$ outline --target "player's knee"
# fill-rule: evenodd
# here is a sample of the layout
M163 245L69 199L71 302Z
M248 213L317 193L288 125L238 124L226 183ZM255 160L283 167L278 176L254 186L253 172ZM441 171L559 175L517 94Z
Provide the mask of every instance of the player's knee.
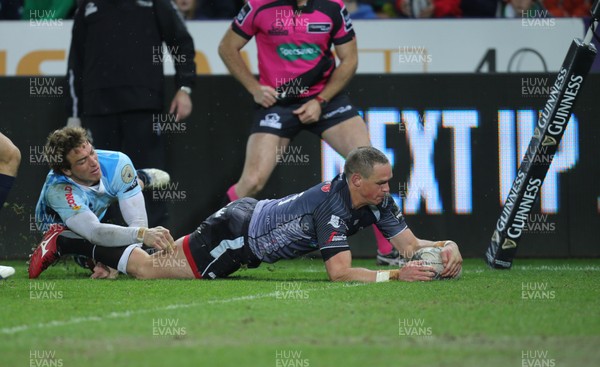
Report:
M146 270L142 268L137 271L133 275L136 279L143 280L153 279L150 272L146 271Z
M7 171L13 172L16 174L21 161L21 152L14 144L9 144L2 148L2 154L0 154L0 164L6 167Z
M131 266L128 265L127 270L128 275L129 275L137 279L143 280L146 279L152 279L152 274L150 270L145 264L135 264Z
M141 250L136 249L131 254L127 263L127 274L137 279L152 279L152 260L148 254Z
M135 278L139 279L139 275L141 271L140 267L138 264L132 263L130 260L127 265L127 270L126 268L127 274Z

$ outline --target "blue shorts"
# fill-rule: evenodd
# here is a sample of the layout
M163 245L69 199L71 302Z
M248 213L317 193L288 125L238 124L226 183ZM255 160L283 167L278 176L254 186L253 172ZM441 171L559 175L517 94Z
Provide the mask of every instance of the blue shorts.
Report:
M284 104L278 103L268 109L256 104L251 133L268 133L283 137L292 139L302 130L307 130L312 133L321 137L324 131L340 123L358 115L357 109L352 105L348 96L344 94L337 94L327 105L322 112L319 121L309 124L303 124L293 112L295 110L312 98L306 98L290 104Z

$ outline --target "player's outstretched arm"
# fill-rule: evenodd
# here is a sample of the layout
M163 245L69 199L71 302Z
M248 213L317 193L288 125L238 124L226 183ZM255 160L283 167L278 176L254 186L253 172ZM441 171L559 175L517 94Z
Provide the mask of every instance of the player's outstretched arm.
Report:
M335 255L326 261L325 264L329 277L331 281L348 281L371 282L382 282L391 280L414 281L427 281L432 279L435 274L434 269L428 266L423 265L419 262L411 262L409 266L406 266L400 269L376 271L363 268L355 268L351 267L351 251L344 251Z
M141 242L149 246L162 250L172 251L174 241L168 229L159 226L154 228L136 227L126 227L105 223L101 223L91 211L87 210L79 213L67 219L66 224L72 231L96 245L108 247L119 247Z
M344 251L338 253L330 258L325 263L326 268L330 281L350 281L371 282L375 282L377 277L377 273L378 272L363 268L351 268L351 262L352 260L350 251Z
M444 270L441 274L442 277L455 277L460 273L462 266L462 258L457 244L453 241L433 241L420 239L415 236L411 230L407 228L407 229L390 239L391 244L406 258L410 259L419 249L427 247L443 247L442 252L442 261L444 265Z
M126 199L118 199L119 207L123 218L129 227L148 227L148 223L144 197L142 193L143 192L139 192L133 196ZM141 180L137 182L142 182Z

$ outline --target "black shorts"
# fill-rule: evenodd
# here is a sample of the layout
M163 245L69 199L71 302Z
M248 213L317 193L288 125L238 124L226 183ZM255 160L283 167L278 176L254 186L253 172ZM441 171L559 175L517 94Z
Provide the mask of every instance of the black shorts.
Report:
M238 270L242 265L252 268L260 266L260 261L253 253L247 243L248 228L257 200L252 198L243 198L230 203L209 217L200 225L196 231L184 237L183 247L184 253L196 278L201 279L209 279L222 278Z
M251 134L256 133L270 133L282 137L293 139L301 130L307 130L321 137L323 132L332 127L340 123L358 115L357 109L352 105L348 96L344 94L339 94L330 101L322 112L320 120L315 123L307 124L302 124L297 116L292 112L295 110L312 98L312 97L300 100L296 103L286 104L279 103L269 108L264 108L256 104L256 109L254 113Z

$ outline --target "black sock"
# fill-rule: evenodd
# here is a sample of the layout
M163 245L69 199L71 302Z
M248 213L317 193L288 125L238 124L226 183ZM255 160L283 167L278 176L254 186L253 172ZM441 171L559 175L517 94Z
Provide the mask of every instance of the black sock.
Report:
M110 247L96 246L95 253L95 260L100 262L114 269L117 269L119 260L125 251L128 246L116 247Z
M9 176L4 174L0 174L0 208L1 210L3 206L13 185L15 178L16 177Z
M95 245L85 239L81 238L75 238L61 234L57 240L57 249L61 256L68 255L80 255L92 258L94 250Z
M117 269L118 263L127 246L117 247L109 247L97 246L85 239L81 238L77 238L61 234L57 240L57 249L61 255L80 255L89 257L106 265L114 269Z

